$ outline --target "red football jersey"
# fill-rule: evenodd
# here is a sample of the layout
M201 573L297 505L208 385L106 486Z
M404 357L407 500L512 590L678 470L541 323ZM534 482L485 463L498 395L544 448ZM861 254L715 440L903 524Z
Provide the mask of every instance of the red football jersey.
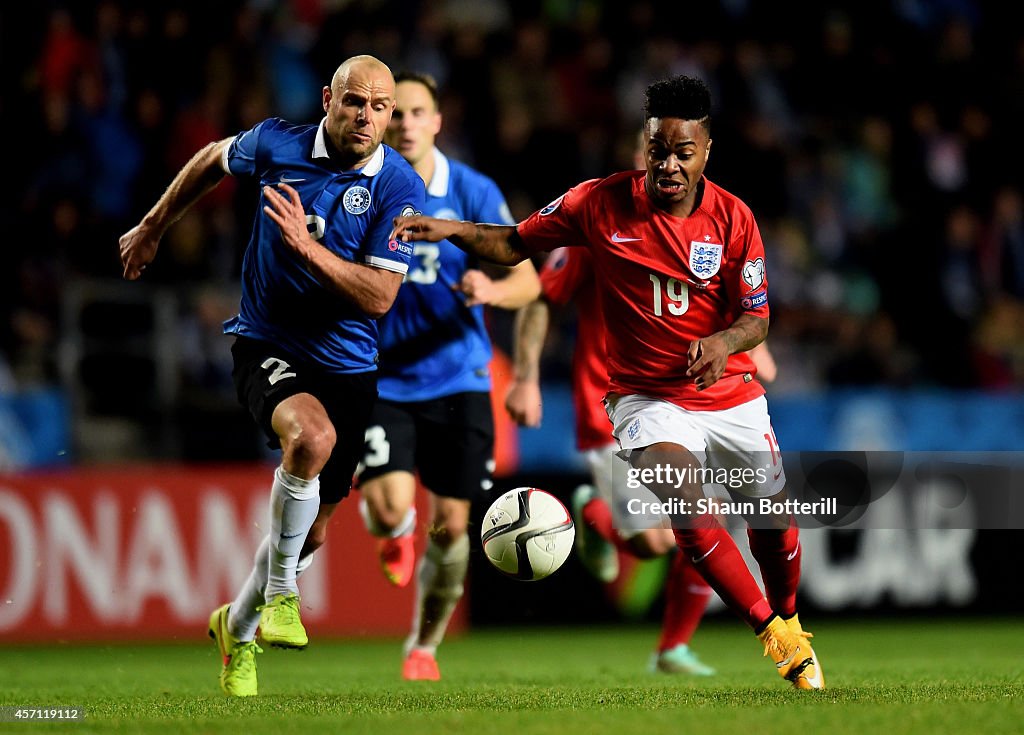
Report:
M605 326L593 272L590 252L583 248L563 248L553 250L545 262L540 274L542 292L549 303L560 306L573 300L577 313L577 333L573 359L573 392L576 421L577 446L582 451L607 445L614 442L610 425L602 400L608 390L607 352L605 345Z
M644 189L645 171L632 171L582 183L517 225L527 252L534 253L563 245L589 248L605 322L610 392L659 397L691 410L722 410L762 396L765 390L754 378L754 363L746 353L730 355L723 377L709 389L698 392L692 378L685 376L689 343L727 328L744 312L766 319L769 315L763 243L751 212L741 200L702 177L704 190L700 206L686 218L675 217L653 206Z

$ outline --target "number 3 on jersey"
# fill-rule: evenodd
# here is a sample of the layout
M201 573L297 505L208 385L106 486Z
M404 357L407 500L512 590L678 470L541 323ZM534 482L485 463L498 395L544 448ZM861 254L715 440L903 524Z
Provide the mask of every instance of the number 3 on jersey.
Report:
M407 277L409 281L416 283L427 285L435 283L441 266L440 261L440 248L437 244L415 243L413 247L413 256L417 258L419 265L415 268L410 270Z
M688 308L688 285L675 278L669 277L665 285L664 292L667 297L667 308L669 313L676 316L684 314ZM661 278L658 274L650 273L649 277L653 287L653 310L655 316L663 316L663 291Z
M367 428L364 435L365 449L365 455L363 461L364 467L377 467L385 465L390 461L390 444L383 426L375 425Z

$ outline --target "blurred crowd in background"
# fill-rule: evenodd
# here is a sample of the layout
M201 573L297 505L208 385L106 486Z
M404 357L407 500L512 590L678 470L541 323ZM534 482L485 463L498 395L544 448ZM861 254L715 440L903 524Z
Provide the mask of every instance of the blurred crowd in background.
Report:
M67 382L72 373L93 377L96 411L142 410L154 380L179 381L176 395L192 396L195 411L234 403L227 339L220 336L220 322L236 310L240 256L248 240L257 192L246 182L227 180L170 231L142 284L120 284L117 237L137 222L188 158L202 146L276 115L298 123L321 118L321 90L342 58L371 52L393 67L431 73L442 85L442 150L494 177L520 220L579 181L632 167L647 84L680 73L705 78L713 93L712 150L706 176L749 203L759 223L768 258L772 319L769 342L781 367L776 392L866 386L1014 389L1024 382L1024 36L1008 4L950 0L872 0L838 3L781 3L753 0L711 0L703 3L579 0L280 0L151 3L107 0L93 3L36 3L2 11L3 111L8 137L3 217L5 266L0 274L0 391ZM573 319L563 314L545 351L546 378L568 376ZM175 334L152 342L177 365L171 376L116 349L161 328ZM117 295L93 306L84 296L105 284ZM97 363L88 361L89 339L112 345ZM508 347L508 323L496 320L498 346ZM145 301L169 295L163 306Z

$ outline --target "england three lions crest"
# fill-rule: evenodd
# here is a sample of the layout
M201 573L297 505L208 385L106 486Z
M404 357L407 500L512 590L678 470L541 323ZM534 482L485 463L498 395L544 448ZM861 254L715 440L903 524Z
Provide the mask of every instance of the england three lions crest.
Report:
M720 269L723 249L722 245L708 242L690 241L689 267L694 276L702 280L707 280L714 276Z

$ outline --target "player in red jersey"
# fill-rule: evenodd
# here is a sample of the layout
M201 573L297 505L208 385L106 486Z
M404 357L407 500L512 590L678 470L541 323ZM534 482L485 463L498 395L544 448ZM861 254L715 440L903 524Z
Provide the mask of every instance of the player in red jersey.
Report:
M551 252L541 272L542 297L521 309L517 316L515 347L515 378L506 398L506 407L514 421L532 428L540 425L542 413L539 370L541 353L548 329L549 307L575 303L578 320L572 368L577 444L590 469L593 483L579 486L573 494L573 513L577 523L576 549L583 564L599 581L610 582L619 575L617 550L639 559L653 558L675 550L675 539L661 513L623 527L614 520L613 464L616 447L602 402L608 388L604 323L588 250L581 248L559 248ZM652 671L709 675L714 671L700 660L688 645L706 607L711 591L685 553L673 555L665 590L665 606L661 635L650 667ZM771 382L777 373L774 360L764 341L750 351L760 381ZM638 154L638 168L643 166L642 144Z
M797 617L796 598L800 559L799 533L792 516L770 518L772 527L750 526L747 537L765 583L766 600L729 534L713 516L681 512L705 504L699 470L749 470L735 492L754 498L785 499L785 479L761 384L753 379L754 365L746 352L766 339L769 314L764 249L753 215L745 204L702 175L710 153L710 94L702 81L682 76L654 83L647 89L644 130L646 170L626 172L582 183L514 227L413 217L395 220L393 237L406 241L447 239L482 258L511 266L537 253L564 245L590 249L605 322L610 386L605 402L616 440L633 476L663 502L681 510L672 517L678 544L725 603L752 627L782 676L799 689L823 689L824 674ZM761 459L769 449L772 462L766 472Z
M573 494L572 504L577 526L576 548L583 565L599 580L610 583L619 575L618 550L638 559L651 559L675 550L675 539L664 515L652 514L646 522L622 529L615 523L612 510L614 502L612 462L622 462L615 458L616 446L602 401L608 389L605 341L605 327L588 250L581 248L559 248L552 252L541 271L542 297L523 308L516 317L515 379L506 398L506 407L514 420L525 426L539 426L542 412L539 382L539 362L549 319L549 306L561 306L574 301L579 317L572 369L577 445L589 467L593 484L580 485ZM703 663L688 646L705 609L712 590L685 555L681 553L674 555L665 588L665 606L661 636L650 666L652 671L710 676L715 670Z

